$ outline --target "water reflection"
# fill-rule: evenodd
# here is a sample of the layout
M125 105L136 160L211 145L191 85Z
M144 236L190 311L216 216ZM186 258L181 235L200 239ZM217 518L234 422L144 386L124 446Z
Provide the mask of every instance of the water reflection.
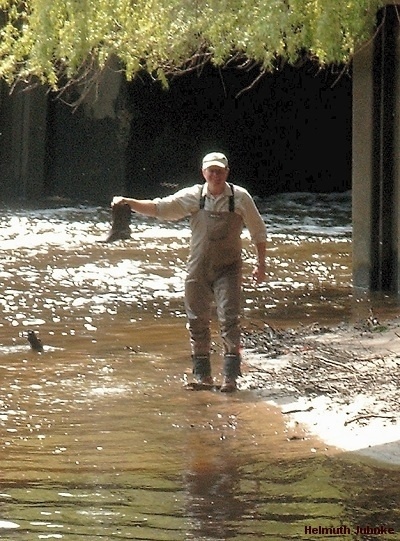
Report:
M305 526L388 524L396 529L389 539L400 539L398 483L400 471L338 455L320 442L307 440L300 428L293 439L277 410L267 407L249 390L227 397L215 392L183 392L182 383L191 370L182 301L183 281L189 233L186 224L157 224L153 221L134 218L132 239L107 246L99 242L110 231L108 208L64 207L49 209L3 209L0 225L2 248L0 267L2 316L0 322L0 538L31 541L36 539L95 540L129 539L174 541L183 540L320 539L318 535L305 535ZM243 299L244 325L266 320L278 326L311 322L335 322L352 316L349 198L295 196L291 199L275 199L267 203L269 282L257 288L247 279ZM23 333L30 327L37 331L44 344L44 353L32 352ZM245 239L245 267L251 271L254 255ZM219 356L218 335L215 331L215 367ZM378 299L374 307L388 307ZM376 300L360 299L363 306Z
M236 523L244 521L246 517L252 517L254 511L250 502L244 499L240 493L240 465L237 456L226 450L210 447L204 448L203 441L189 441L188 446L188 472L185 477L185 488L187 492L186 503L189 522L189 531L187 539L230 539L236 537L237 533Z

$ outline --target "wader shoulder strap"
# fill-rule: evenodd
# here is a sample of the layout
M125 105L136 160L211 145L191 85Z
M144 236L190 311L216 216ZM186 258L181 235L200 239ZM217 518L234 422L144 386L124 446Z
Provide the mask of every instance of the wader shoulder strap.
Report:
M231 195L229 198L229 212L234 212L235 208L234 195L234 189L233 184L230 183L229 185L231 189Z
M229 212L234 212L235 208L234 195L234 189L233 184L229 184L229 185L231 189L231 194L229 197ZM205 195L203 195L203 191L201 188L199 206L200 210L204 209L205 203Z
M200 201L199 206L200 210L204 209L205 203L205 195L203 195L203 186L201 186L200 195Z

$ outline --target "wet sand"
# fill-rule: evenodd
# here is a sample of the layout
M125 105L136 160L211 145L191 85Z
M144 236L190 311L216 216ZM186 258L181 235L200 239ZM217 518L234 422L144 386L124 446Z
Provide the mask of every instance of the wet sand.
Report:
M353 325L345 324L329 328L321 328L316 325L283 331L268 328L249 333L247 342L254 347L245 349L244 360L247 366L241 381L241 387L255 389L264 400L280 407L288 427L316 436L328 445L343 451L355 453L394 465L400 465L400 412L398 394L398 387L400 379L400 318L382 322L372 318L362 323Z

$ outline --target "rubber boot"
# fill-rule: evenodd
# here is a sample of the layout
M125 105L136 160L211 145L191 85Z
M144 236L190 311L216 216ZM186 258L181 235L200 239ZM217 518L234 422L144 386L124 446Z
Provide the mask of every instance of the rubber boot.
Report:
M240 366L241 364L241 356L238 354L225 354L224 358L223 373L223 382L221 388L221 392L234 392L237 388L236 380L241 374Z
M198 383L205 384L212 384L213 380L211 374L211 370L210 357L207 355L192 355L193 369L193 374Z
M110 233L107 237L103 242L113 242L117 240L124 239L129 239L131 235L130 225L131 215L131 210L128 204L124 203L113 205L112 210L112 225Z

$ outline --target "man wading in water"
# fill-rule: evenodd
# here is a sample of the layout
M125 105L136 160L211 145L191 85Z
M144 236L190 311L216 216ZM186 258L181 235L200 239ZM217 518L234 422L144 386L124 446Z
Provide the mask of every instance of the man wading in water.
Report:
M192 234L185 286L185 305L190 336L194 377L199 384L212 385L210 357L211 341L210 323L212 301L215 300L224 348L223 381L221 388L222 393L236 391L236 378L241 375L240 336L241 283L242 278L241 233L244 225L248 228L253 242L256 247L258 262L253 272L254 279L261 282L265 277L266 228L262 218L250 194L242 187L227 183L229 173L228 160L224 154L215 152L205 155L202 164L202 173L206 182L182 189L172 195L152 200L139 200L117 196L113 198L112 205L128 204L133 211L144 215L156 217L162 220L178 220L190 215L190 223Z

